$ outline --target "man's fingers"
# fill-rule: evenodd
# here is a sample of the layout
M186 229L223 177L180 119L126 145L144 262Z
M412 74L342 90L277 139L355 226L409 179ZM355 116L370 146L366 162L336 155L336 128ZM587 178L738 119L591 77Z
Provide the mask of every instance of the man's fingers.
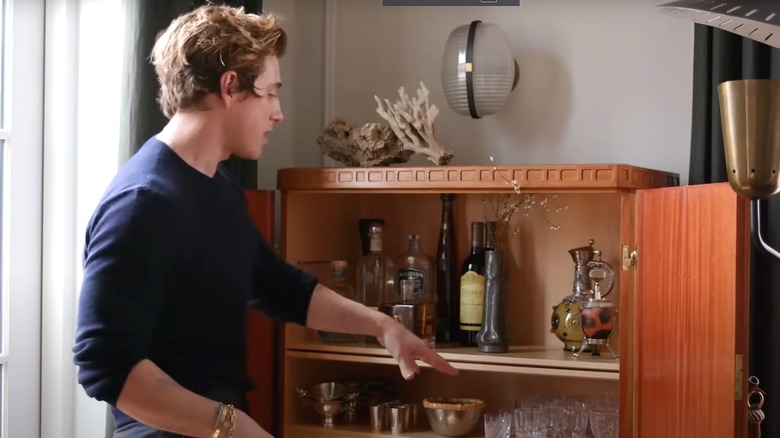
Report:
M427 349L422 353L411 358L403 357L398 361L402 375L407 380L411 380L414 376L420 372L419 366L414 360L418 358L429 365L436 370L445 374L452 376L458 375L459 371L455 368L447 361L431 349Z
M398 362L400 370L402 375L405 380L411 380L419 371L419 367L415 362L413 358L401 357Z
M457 375L460 372L455 368L447 361L439 355L432 350L430 350L428 354L422 359L432 367L438 371L448 375L453 376Z

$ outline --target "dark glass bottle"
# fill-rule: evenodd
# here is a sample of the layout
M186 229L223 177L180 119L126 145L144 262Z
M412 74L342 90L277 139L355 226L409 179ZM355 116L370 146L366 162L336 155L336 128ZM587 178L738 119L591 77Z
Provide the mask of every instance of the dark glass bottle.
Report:
M461 344L465 346L477 346L476 336L481 326L484 302L485 269L484 264L484 231L485 227L483 222L471 222L471 251L464 261L461 271L460 286L459 325L460 330Z
M436 325L437 331L436 338L439 343L459 342L459 326L457 318L459 306L458 279L459 275L458 262L456 258L455 237L455 230L453 218L453 208L454 194L441 194L442 212L440 233L437 251L437 276L436 307L437 321Z

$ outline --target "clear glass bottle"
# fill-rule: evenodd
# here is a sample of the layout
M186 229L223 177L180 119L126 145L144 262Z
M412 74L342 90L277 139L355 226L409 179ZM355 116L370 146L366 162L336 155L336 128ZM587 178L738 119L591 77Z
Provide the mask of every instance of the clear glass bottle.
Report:
M461 334L461 344L465 346L477 346L477 334L480 329L483 315L485 275L485 224L481 222L471 222L471 251L464 261L461 272L460 287L460 300L459 319Z
M393 292L395 288L394 283L395 272L392 260L383 253L383 242L384 226L379 223L374 223L369 226L368 234L370 239L370 252L360 260L357 267L357 292L358 300L366 306L377 310L387 291Z
M403 279L409 279L414 281L413 302L415 309L415 334L425 341L431 347L435 346L436 324L436 287L435 264L432 258L420 249L420 236L412 233L409 237L409 246L408 251L400 256L397 262L397 272L396 279L399 285ZM396 291L397 297L401 291Z
M348 262L339 260L331 261L331 278L327 286L339 294L353 301L359 301L358 297L353 286L347 280L347 274ZM351 334L319 331L319 337L322 342L333 343L362 343L362 336Z

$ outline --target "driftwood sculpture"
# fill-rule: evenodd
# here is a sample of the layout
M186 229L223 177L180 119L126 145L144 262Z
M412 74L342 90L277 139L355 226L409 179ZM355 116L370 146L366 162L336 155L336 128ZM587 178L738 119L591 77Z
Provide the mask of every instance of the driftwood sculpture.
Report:
M453 157L452 153L444 149L435 138L434 123L439 111L435 105L429 104L427 87L421 82L416 97L410 99L402 86L399 90L399 100L392 104L388 99L381 100L376 94L374 97L378 105L376 111L388 123L371 123L360 126L338 118L331 122L317 141L323 152L328 156L349 166L379 166L406 162L413 153L420 153L437 165L445 165L450 163Z
M342 163L347 166L367 167L372 166L385 166L390 164L407 162L414 151L405 150L401 142L387 125L379 123L370 123L360 126L336 117L326 128L323 134L318 138L318 142L323 152L329 157Z

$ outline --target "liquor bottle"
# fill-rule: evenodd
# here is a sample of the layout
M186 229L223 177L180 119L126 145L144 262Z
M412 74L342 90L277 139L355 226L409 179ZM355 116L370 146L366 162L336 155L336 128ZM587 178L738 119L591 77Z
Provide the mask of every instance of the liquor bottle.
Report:
M366 306L377 310L385 294L385 290L394 291L394 265L391 259L383 253L383 234L384 228L382 224L378 223L372 223L368 228L368 236L370 239L370 249L368 254L359 261L357 269L357 290L358 300Z
M415 309L415 334L426 342L431 347L435 346L436 327L436 288L435 265L431 257L420 250L420 237L413 233L409 238L409 248L407 252L401 255L396 265L397 273L396 277L399 285L405 279L410 279L414 281L413 302ZM400 294L400 290L395 293Z
M471 251L464 261L461 269L459 321L460 328L461 344L465 346L477 346L476 337L481 325L483 315L485 278L484 263L484 231L485 227L483 222L471 222Z
M384 219L378 218L359 218L358 221L358 226L361 249L361 256L366 256L370 251L370 228L375 224L379 224L384 227L385 223Z
M414 279L405 279L400 282L401 295L400 296L400 302L391 303L389 302L384 302L380 305L379 310L384 313L390 316L405 327L408 330L415 333L415 307L413 303L413 296L415 285Z
M455 230L453 218L453 202L455 194L441 194L442 212L440 233L437 250L436 301L436 313L437 317L436 328L436 340L440 343L458 342L459 325L457 318L459 304L458 279L459 275L458 262L456 258L455 239Z
M353 301L358 301L357 295L353 286L346 281L346 272L348 265L347 261L336 260L331 262L331 278L327 286L339 294ZM362 336L353 334L319 331L319 337L322 342L333 343L354 343L352 342L362 343Z

